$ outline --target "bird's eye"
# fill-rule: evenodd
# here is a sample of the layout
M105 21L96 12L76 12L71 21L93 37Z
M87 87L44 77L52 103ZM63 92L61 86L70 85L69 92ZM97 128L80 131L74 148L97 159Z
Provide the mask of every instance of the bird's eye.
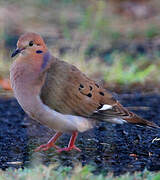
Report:
M33 46L33 41L30 41L29 44L29 46Z

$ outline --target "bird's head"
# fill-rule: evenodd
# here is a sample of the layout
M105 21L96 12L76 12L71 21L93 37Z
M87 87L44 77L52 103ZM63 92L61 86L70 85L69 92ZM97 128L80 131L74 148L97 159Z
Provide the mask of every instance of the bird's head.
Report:
M27 55L33 54L37 53L35 54L40 54L47 51L47 48L42 38L39 34L35 33L28 32L30 33L25 33L24 35L20 36L20 37L17 43L17 49L12 53L11 57L13 57L20 53L20 54Z

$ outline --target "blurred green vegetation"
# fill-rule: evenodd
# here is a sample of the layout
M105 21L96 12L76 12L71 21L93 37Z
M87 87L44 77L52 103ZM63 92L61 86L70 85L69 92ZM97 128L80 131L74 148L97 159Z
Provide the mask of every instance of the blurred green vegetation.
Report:
M106 176L102 175L103 174L97 175L93 174L93 172L94 168L90 166L86 166L82 167L78 165L73 169L70 167L61 167L57 168L55 165L51 165L47 167L42 165L38 165L33 168L17 169L19 170L9 169L8 171L4 172L5 171L0 171L0 179L3 180L13 180L13 178L17 180L65 180L159 180L160 176L160 173L152 173L147 171L131 174L133 175L128 174L122 175L118 177L114 177L111 173Z
M138 82L145 82L149 79L159 83L160 79L159 62L160 55L159 51L160 47L160 23L158 19L159 15L158 7L160 2L156 0L143 2L139 1L136 5L130 0L119 1L95 0L88 0L84 1L76 0L37 0L33 1L29 0L22 1L14 0L0 0L0 11L1 15L0 22L0 37L1 41L0 45L1 49L0 53L0 57L3 63L0 63L0 76L5 77L9 75L9 64L13 62L10 59L10 53L16 46L16 41L20 35L27 31L32 31L40 33L45 39L52 54L65 60L79 67L83 71L92 77L98 80L103 79L108 82L127 84ZM139 16L135 13L139 12L136 8L141 9L141 14L146 16ZM130 3L131 9L125 6L125 3ZM127 14L129 10L133 13ZM119 12L119 7L121 7L121 11Z

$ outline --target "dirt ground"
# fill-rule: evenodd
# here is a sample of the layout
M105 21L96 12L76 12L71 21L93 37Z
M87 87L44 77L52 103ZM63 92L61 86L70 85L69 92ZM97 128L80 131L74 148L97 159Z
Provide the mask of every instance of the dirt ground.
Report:
M98 174L101 172L105 174L108 172L113 172L116 176L128 172L141 171L145 169L152 171L160 170L160 147L160 130L146 127L135 126L131 124L117 125L103 122L101 123L93 129L84 133L79 134L76 144L83 152L77 152L73 150L72 152L63 152L60 154L53 149L48 150L50 151L34 153L34 149L39 145L48 141L50 137L54 134L53 130L47 128L28 118L14 98L1 98L0 101L0 168L5 169L9 167L14 167L16 168L29 166L41 162L46 165L55 162L65 166L72 166L78 163L84 165L89 164L95 167L94 172ZM154 122L160 126L160 94L152 93L143 94L139 92L117 95L117 97L124 106L128 107L142 117ZM57 146L63 147L67 145L70 135L64 134L57 142Z

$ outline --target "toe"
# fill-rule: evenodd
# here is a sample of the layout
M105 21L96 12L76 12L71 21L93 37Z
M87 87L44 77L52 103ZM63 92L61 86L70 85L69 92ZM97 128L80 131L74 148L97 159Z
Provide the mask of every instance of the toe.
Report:
M60 148L62 149L58 149L57 152L60 153L63 151L69 151L68 148Z
M67 152L72 150L73 149L77 150L77 151L81 152L81 151L78 147L74 146L70 147L68 147L60 149L57 150L58 153L61 153L63 151L67 151Z
M44 147L44 145L42 145L38 147L34 150L36 152L41 151Z
M77 150L77 151L81 152L81 151L78 147L74 146L73 145L73 149Z
M42 145L38 147L34 150L35 152L42 151L46 151L52 147L55 147L56 149L60 148L58 146L49 144L42 144Z

